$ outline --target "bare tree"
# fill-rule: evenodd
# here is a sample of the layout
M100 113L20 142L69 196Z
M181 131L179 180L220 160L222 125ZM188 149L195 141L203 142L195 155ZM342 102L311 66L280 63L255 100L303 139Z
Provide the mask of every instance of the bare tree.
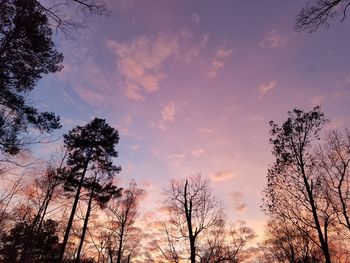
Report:
M45 169L41 171L39 177L34 179L33 183L29 185L27 193L27 198L32 202L32 206L36 207L37 211L32 224L33 231L40 229L40 228L45 217L48 212L48 208L52 201L56 199L62 193L58 191L59 186L61 186L63 182L61 172L64 168L64 163L67 156L67 152L63 148L63 151L58 152L52 156Z
M219 263L223 262L228 263L237 263L242 262L249 257L245 254L245 249L248 243L249 242L256 237L254 230L246 226L245 221L239 221L233 224L228 224L223 219L222 223L218 224L214 227L208 231L205 244L202 249L204 253L201 258L201 262L206 263Z
M183 256L181 252L185 249L181 245L181 241L183 238L179 235L177 227L173 224L170 224L166 221L162 222L157 222L153 228L159 231L152 233L152 238L153 236L151 247L154 247L154 251L155 250L161 254L156 257L159 261L161 257L166 262L177 263L189 258L185 258L185 252ZM154 256L150 257L153 258Z
M87 14L92 15L107 15L109 11L106 1L102 0L49 0L45 1L41 0L34 0L36 5L45 13L50 22L51 26L63 32L68 36L70 35L69 32L74 29L83 25L81 21L82 17ZM81 14L83 16L78 16Z
M350 237L350 133L347 129L344 134L337 131L330 132L327 137L324 145L316 152L319 157L319 173L323 176L326 188L328 189L329 199L336 214L338 219L339 225L347 230L347 236Z
M317 159L314 153L315 146L319 139L319 134L327 120L325 118L319 107L315 107L312 111L306 112L296 109L289 113L288 119L280 126L271 121L270 141L273 146L273 154L276 158L274 165L269 169L267 177L268 183L265 190L266 198L264 201L265 205L265 211L272 216L278 216L290 224L298 228L306 234L309 234L304 230L310 228L315 229L316 237L309 236L310 240L319 246L323 253L325 262L331 263L330 238L331 228L335 218L329 201L327 188L323 187L323 180L317 170Z
M301 10L296 19L295 29L299 31L308 30L306 31L312 32L318 29L321 25L329 26L329 21L332 19L339 18L342 22L346 17L347 10L350 5L350 0L313 0L311 5L308 3L312 1L307 2L306 6Z
M112 200L107 207L107 215L108 219L106 227L109 235L107 248L110 259L118 263L123 262L129 262L132 257L142 238L142 231L134 225L139 213L139 205L140 199L144 194L144 190L137 188L136 182L132 181L128 188L124 189L122 193L122 197Z
M64 151L54 155L44 169L40 169L39 176L29 183L29 184L25 190L25 199L32 212L33 217L27 222L28 226L26 230L29 235L33 235L36 233L40 232L43 225L45 216L49 213L59 209L59 205L54 205L51 211L49 210L49 206L52 205L53 201L57 201L58 196L63 193L59 191L59 187L62 185L62 179L59 174L63 167L66 156L66 152ZM31 262L31 254L33 251L35 242L31 239L24 240L21 262ZM37 176L34 170L32 175L33 176Z
M264 244L264 248L265 258L269 258L269 262L291 263L304 262L322 262L322 252L319 248L310 238L311 235L315 238L316 234L313 228L307 228L302 231L299 228L292 225L280 218L269 219L266 229Z
M5 230L9 220L11 217L10 209L11 207L11 203L16 195L22 190L23 184L23 177L21 176L22 177L7 179L1 176L0 179L2 181L1 185L6 186L1 190L0 199L0 233L3 233Z
M187 253L191 263L195 263L199 257L198 252L198 245L200 238L204 232L208 230L220 222L222 217L222 207L220 203L212 194L209 187L209 181L198 175L186 179L177 181L173 180L169 188L165 190L166 196L165 204L169 212L169 218L168 223L163 230L168 243L173 256L173 262L177 262L181 258L176 259L177 256L185 257ZM187 244L183 251L177 251L179 243L183 243ZM155 242L160 248L161 246L159 242Z

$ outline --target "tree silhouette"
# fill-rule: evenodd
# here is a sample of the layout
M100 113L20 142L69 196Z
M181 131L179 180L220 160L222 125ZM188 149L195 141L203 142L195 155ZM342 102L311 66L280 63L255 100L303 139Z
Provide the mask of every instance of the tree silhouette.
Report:
M177 181L172 181L170 187L166 191L166 203L169 213L169 221L164 224L164 229L168 247L167 252L161 248L161 244L156 242L156 246L160 249L164 256L168 258L173 262L178 262L186 256L186 251L189 251L189 258L191 263L197 262L198 254L198 245L199 239L203 233L221 222L222 216L222 209L221 205L212 194L209 187L209 181L198 175L193 177ZM184 251L177 251L177 243L185 242L188 245Z
M284 262L288 263L307 262L313 263L322 262L322 252L319 248L310 238L310 236L315 237L315 230L309 227L306 227L302 230L286 221L282 218L275 217L275 218L269 220L266 228L264 244L264 248L265 257L270 259L270 262Z
M94 15L107 15L109 12L106 1L102 0L50 0L46 1L34 0L39 7L49 20L52 26L66 34L66 36L69 36L69 31L78 27L81 26L82 22L78 20L78 15L82 14L83 15L89 14Z
M36 108L32 106L27 96L37 83L40 78L45 74L56 72L63 68L60 64L63 58L62 54L56 51L52 39L52 32L49 26L46 15L34 0L7 0L5 1L0 1L0 116L0 152L12 155L16 154L25 146L26 142L21 134L28 132L28 128L32 127L42 132L50 132L55 129L60 128L59 119L53 113L47 112L39 112Z
M121 198L115 199L107 206L107 213L108 220L107 224L108 234L108 248L107 246L108 253L112 262L121 263L124 259L128 258L129 260L139 244L142 238L142 234L140 229L135 227L135 221L139 215L139 205L140 199L144 194L144 190L137 188L136 182L132 181L129 186L129 187L123 190L123 194Z
M213 262L218 263L224 262L227 263L237 263L242 262L248 257L244 255L244 250L248 242L255 238L255 234L253 229L247 227L243 221L239 221L234 224L228 224L223 219L221 224L217 224L210 229L206 235L206 241L204 245L201 249L203 252L203 256L201 256L201 262L205 263L209 263Z
M298 109L288 112L289 118L280 126L271 121L270 140L273 147L272 153L276 158L274 165L269 169L267 177L268 184L265 190L266 198L264 201L266 210L269 214L278 216L293 225L297 226L300 230L304 230L308 227L312 227L316 232L316 240L310 236L308 237L319 246L323 253L325 262L331 263L331 257L329 243L329 229L334 219L329 203L323 192L322 181L317 171L315 157L313 153L313 147L319 139L319 134L322 128L327 121L324 116L319 107L315 107L311 112L304 112Z
M317 151L318 161L318 171L323 178L325 190L328 195L328 199L337 218L338 224L338 233L348 237L350 236L350 131L347 130L343 133L337 131L333 131L328 134L323 145L319 147Z
M84 181L84 188L88 190L88 202L87 207L86 214L84 218L84 222L81 236L80 241L77 252L76 261L74 262L79 263L80 261L80 256L86 233L88 227L88 223L92 208L93 205L92 202L94 199L96 201L100 208L105 208L110 199L115 198L120 198L122 189L117 187L118 186L113 185L113 177L107 175L106 177L102 170L98 172L96 171L93 173L95 174L93 178L86 178Z
M75 196L70 216L68 222L63 241L60 257L60 261L62 263L66 244L68 240L74 217L80 197L81 189L87 187L90 178L95 176L95 173L100 174L104 174L111 178L117 173L120 172L121 168L113 164L112 158L119 156L115 148L119 141L119 132L107 124L103 119L96 118L84 126L78 126L72 129L68 134L64 135L64 142L68 152L67 164L69 168L65 177L65 191L75 191Z
M34 232L31 229L31 224L25 221L16 223L14 227L10 231L10 233L6 234L1 237L1 245L0 254L2 262L42 262L44 263L57 262L59 251L59 241L57 234L56 235L57 222L50 220L45 220L43 224L42 228ZM33 248L30 255L25 254L26 250L25 249L27 239L31 239L33 243Z
M61 156L57 155L51 159L51 160L47 165L44 170L40 172L40 177L34 179L34 180L27 188L25 192L27 198L28 206L34 210L33 217L30 223L32 227L28 230L28 234L30 234L30 230L33 234L39 231L42 227L45 218L50 211L48 210L50 205L58 198L58 195L62 194L62 190L61 186L63 181L60 175L60 172L63 168L64 163L66 156L66 152L63 152ZM26 256L20 261L25 262L29 262L31 256L31 252L35 245L32 239L27 239L25 242L23 251L22 255Z
M23 135L28 134L29 128L34 128L42 133L46 133L56 129L60 128L59 118L51 112L39 112L28 97L29 93L45 74L56 72L62 70L63 55L56 50L52 38L52 27L57 27L65 31L68 26L75 24L73 18L69 18L66 11L70 9L96 15L107 14L107 8L105 2L101 0L70 0L66 1L12 0L0 0L0 153L9 157L16 154L27 145L36 140L27 138Z
M296 19L295 29L299 31L306 30L310 32L316 31L320 26L324 25L328 27L329 25L329 20L334 19L339 17L342 22L346 17L347 10L350 5L350 0L313 0L314 3L310 5L307 3L306 7L301 10Z

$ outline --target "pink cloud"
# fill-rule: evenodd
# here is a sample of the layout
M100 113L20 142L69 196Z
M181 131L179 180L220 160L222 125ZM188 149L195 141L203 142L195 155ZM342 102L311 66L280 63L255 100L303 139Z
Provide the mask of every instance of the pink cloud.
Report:
M155 187L153 183L150 181L152 180L146 179L142 181L141 184L142 188L145 188L143 189L150 191L148 190L153 190Z
M201 19L198 13L196 12L191 15L191 19L194 24L198 26L199 24L200 26L201 20Z
M118 68L123 80L123 84L126 88L125 95L130 98L136 100L144 100L144 93L152 93L159 90L161 81L164 77L162 71L162 67L166 61L175 57L178 52L179 46L177 37L173 35L160 34L155 38L144 36L132 40L131 42L121 43L111 40L107 41L106 46L116 55Z
M235 177L235 174L231 171L219 171L213 175L212 178L214 182L218 182L225 181L231 179Z
M109 94L114 88L116 79L112 76L106 76L106 73L99 65L87 58L85 62L78 66L74 66L76 63L71 64L67 63L65 65L66 69L58 76L61 81L65 81L69 82L69 86L72 86L75 92L79 97L79 98L92 106L100 107L105 106L108 101L110 97L104 95ZM69 90L61 88L63 95L64 100L68 102L77 107L79 104L72 98Z
M130 148L131 150L135 151L139 150L140 146L138 145L131 145Z
M107 98L99 93L86 88L80 85L76 85L74 88L79 97L83 100L89 104L93 106L100 106L104 104L107 100Z
M199 54L202 48L203 49L205 47L209 39L209 35L208 34L204 34L199 40L199 43L198 43L191 45L184 50L184 59L186 63L191 63ZM193 38L192 34L190 37L188 36L189 38Z
M269 82L259 85L257 89L260 95L260 99L261 98L274 89L275 89L276 85L277 85L277 81L273 80L269 81Z
M325 100L326 98L326 96L322 95L318 95L320 96L313 97L311 100L312 105L315 106L321 105Z
M176 110L175 103L173 102L166 104L163 108L161 112L162 117L162 121L167 122L165 121L170 121L170 122L174 121L175 114Z
M350 97L350 90L341 90L336 92L332 95L332 97L333 99L346 98Z
M119 121L114 125L120 133L121 135L131 137L138 140L142 139L142 136L138 134L137 134L133 131L132 131L131 127L133 124L134 123L133 116L129 114L127 114Z
M241 192L237 191L232 193L231 192L231 196L233 203L234 208L239 212L243 212L246 208L246 204L244 203L242 199L243 199L243 194Z
M213 130L209 128L198 128L198 131L203 134L209 134L213 132Z
M192 151L192 156L196 157L200 157L204 152L204 149L197 149Z
M174 102L171 102L164 105L161 111L161 120L158 125L159 128L163 130L166 130L167 128L167 123L173 122L175 120L176 110L176 106Z
M212 78L216 77L219 70L222 69L225 65L226 60L230 57L233 51L234 50L226 47L219 47L221 48L217 49L213 59L212 62L210 70L208 74L208 76Z
M270 31L265 35L263 40L259 42L259 46L262 48L280 48L284 47L287 43L288 39L288 37L280 34L277 29L274 29Z
M347 122L345 119L341 118L335 118L335 119L333 118L328 124L326 127L327 130L330 131L331 131L342 128L345 126L346 128L346 124Z
M349 73L347 77L346 75L344 82L345 84L349 84L350 86L350 75Z

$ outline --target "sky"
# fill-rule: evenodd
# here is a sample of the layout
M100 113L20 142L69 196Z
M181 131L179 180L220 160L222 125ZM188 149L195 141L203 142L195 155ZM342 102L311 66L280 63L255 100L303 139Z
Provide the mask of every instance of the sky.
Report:
M76 125L84 125L95 117L103 118L120 132L120 141L117 148L120 156L114 162L122 167L122 171L118 176L117 183L124 187L133 179L148 192L142 203L144 216L154 220L158 217L157 212L162 205L162 192L171 179L181 179L200 173L211 180L212 191L224 204L228 217L232 220L244 220L261 235L266 218L260 209L263 189L266 184L267 169L273 162L269 140L269 121L284 122L290 109L299 108L309 111L313 106L322 105L322 110L331 121L326 129L350 127L350 51L350 18L343 22L333 21L329 28L321 28L314 33L296 32L293 28L297 14L305 4L305 0L251 0L247 1L229 0L212 1L202 0L180 1L160 0L109 0L111 14L106 17L93 17L86 20L86 27L80 29L69 39L61 33L55 35L57 47L64 55L64 69L60 72L44 77L34 91L33 98L40 109L53 111L60 116L63 128L54 135L58 138ZM50 144L34 146L33 153L45 159L62 144L62 139Z

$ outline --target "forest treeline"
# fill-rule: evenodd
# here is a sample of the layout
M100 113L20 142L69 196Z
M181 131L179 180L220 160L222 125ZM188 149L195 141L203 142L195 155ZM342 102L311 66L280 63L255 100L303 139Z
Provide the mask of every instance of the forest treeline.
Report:
M232 221L227 218L222 202L215 197L210 187L210 181L200 174L183 179L171 180L163 190L162 217L156 220L142 213L142 201L147 193L132 179L128 185L117 185L115 178L121 171L121 167L117 165L119 133L103 119L97 117L84 125L74 127L63 136L62 147L48 158L47 163L33 168L29 174L20 174L26 164L25 153L29 151L31 145L41 142L49 134L61 128L60 118L51 112L41 112L30 102L30 92L44 75L59 72L62 68L63 55L57 50L52 38L54 28L68 35L78 22L64 14L64 10L74 9L82 14L107 14L106 4L98 0L39 1L35 0L0 0L0 175L1 179L0 202L0 262L19 262L23 263L42 262L192 262L211 263L228 262L345 263L350 261L350 130L331 130L327 125L329 121L318 106L308 111L297 109L290 111L284 123L270 122L270 142L275 160L267 172L262 209L269 218L265 231L265 236L256 242L256 231L241 221ZM315 5L303 9L297 18L296 29L315 31L320 25L328 24L328 18L340 15L344 20L349 1L315 1ZM14 176L13 169L20 173Z

